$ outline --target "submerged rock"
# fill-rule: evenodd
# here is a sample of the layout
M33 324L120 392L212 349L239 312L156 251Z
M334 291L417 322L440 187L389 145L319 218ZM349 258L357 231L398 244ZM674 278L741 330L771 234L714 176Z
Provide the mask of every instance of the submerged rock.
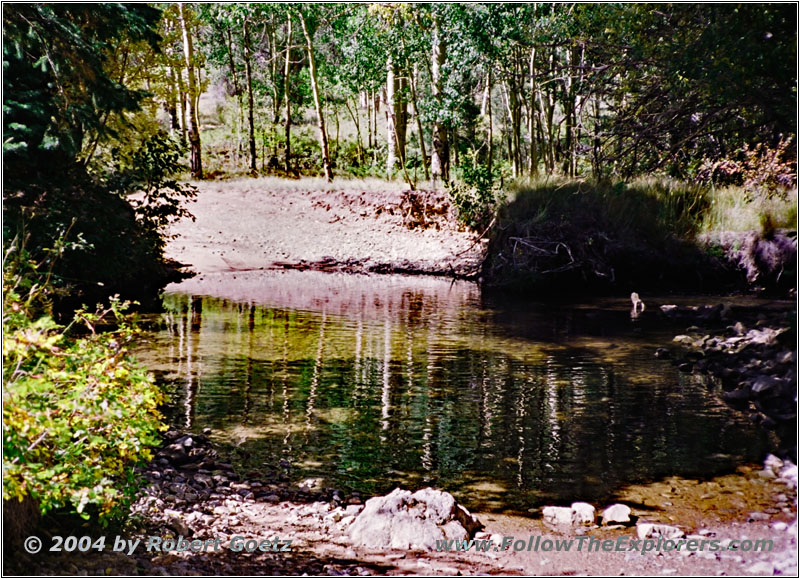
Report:
M373 498L367 501L362 512L355 519L349 529L350 539L357 545L370 548L383 549L389 548L406 549L435 550L437 540L464 540L472 537L483 525L462 506L457 504L453 496L448 493L430 488L425 488L414 493L398 488L386 496Z

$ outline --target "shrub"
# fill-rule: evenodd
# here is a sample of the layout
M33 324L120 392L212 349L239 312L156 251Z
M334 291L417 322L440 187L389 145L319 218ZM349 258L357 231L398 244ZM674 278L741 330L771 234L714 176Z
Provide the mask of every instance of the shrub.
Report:
M468 153L465 157L465 161L460 168L460 177L448 184L448 192L451 203L457 210L459 220L468 226L475 229L484 228L489 224L495 211L497 199L493 176L486 165L480 164L476 159L476 155Z
M131 321L124 313L128 304L112 298L109 306L94 313L79 309L70 327L58 326L49 315L34 314L42 306L41 297L47 282L36 278L35 267L21 250L13 263L4 263L3 372L3 501L22 501L28 497L36 502L43 513L56 509L71 510L88 519L94 514L104 523L120 512L135 490L133 466L151 457L150 447L158 443L161 418L158 408L164 398L152 377L131 358L125 347L136 333ZM99 333L99 323L114 323L116 330ZM87 333L79 338L73 335L81 326Z
M743 187L750 197L757 196L778 197L785 200L789 192L797 188L797 180L796 145L793 138L782 139L774 148L762 143L752 148L746 145L734 153L733 157L714 161L706 161L699 167L695 180L702 183L714 183L718 185L735 185Z
M195 188L177 182L173 176L181 171L179 146L162 133L147 138L128 152L116 152L114 172L91 175L81 170L63 176L62 182L49 186L32 183L19 189L4 192L4 241L17 237L22 240L38 262L45 259L49 250L69 231L68 243L52 270L51 284L62 290L61 309L67 311L84 303L96 303L117 292L128 299L150 300L176 273L163 262L164 235L170 222L189 214L180 204L195 197ZM136 190L139 194L127 197Z
M132 198L131 203L137 218L147 230L158 234L159 250L163 250L163 244L167 229L174 222L185 217L196 219L182 204L196 198L197 190L194 186L180 182L174 177L183 171L182 158L185 149L163 131L146 137L139 147L127 154L118 152L115 156L117 163L117 171L109 182L120 195L136 190L140 194Z

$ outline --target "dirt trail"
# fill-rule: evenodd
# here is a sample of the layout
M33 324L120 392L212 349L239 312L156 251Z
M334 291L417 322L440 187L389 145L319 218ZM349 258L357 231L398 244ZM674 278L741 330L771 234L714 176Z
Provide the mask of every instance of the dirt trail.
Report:
M407 186L375 180L355 180L327 183L320 179L289 180L274 178L245 179L195 183L199 190L197 201L189 206L197 221L185 219L173 226L171 233L179 236L168 243L166 255L199 274L286 268L338 270L358 272L415 272L466 275L475 273L482 260L484 245L475 235L458 226L442 194L427 193L420 197L406 193Z

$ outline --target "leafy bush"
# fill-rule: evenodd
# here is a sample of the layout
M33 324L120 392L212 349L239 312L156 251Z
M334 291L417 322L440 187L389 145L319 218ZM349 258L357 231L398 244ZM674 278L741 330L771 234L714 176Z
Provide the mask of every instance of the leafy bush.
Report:
M129 303L112 299L109 306L94 313L79 309L70 327L58 326L50 316L33 314L40 306L46 280L37 281L36 267L21 250L10 263L4 263L3 372L3 498L7 501L33 498L43 513L56 509L73 510L88 519L95 513L103 523L121 511L134 490L134 465L151 457L150 447L158 443L161 418L158 407L164 400L152 377L132 359L125 348L135 334L131 321L123 314ZM117 329L100 333L96 330L101 323L113 323ZM81 337L71 337L80 325L89 333Z
M60 291L63 310L103 300L109 295L120 294L129 299L150 300L176 274L162 262L166 227L176 219L191 215L182 205L196 196L195 188L179 182L173 177L182 171L180 146L163 134L154 134L127 152L115 152L115 171L101 175L90 175L79 171L74 175L64 175L61 183L47 187L33 183L18 191L7 195L4 200L4 240L20 237L36 260L42 262L69 230L68 242L52 270L51 284Z
M718 185L737 185L743 187L750 199L759 195L774 196L786 200L789 191L797 189L796 145L793 138L782 139L774 148L762 143L752 148L746 145L735 153L732 157L715 161L705 161L697 172L696 181L704 183L714 183Z
M487 227L495 211L497 197L494 187L494 179L487 166L477 162L474 154L468 154L460 168L460 178L448 184L448 192L451 202L457 210L459 220L468 226L476 229Z
M117 171L110 180L113 188L123 195L131 191L139 191L140 195L132 197L131 203L137 218L147 230L159 233L162 250L166 229L174 222L184 217L195 218L181 203L196 199L197 190L194 186L179 182L175 177L185 169L182 163L184 147L163 131L146 137L138 148L127 153L116 152L115 157L117 164Z

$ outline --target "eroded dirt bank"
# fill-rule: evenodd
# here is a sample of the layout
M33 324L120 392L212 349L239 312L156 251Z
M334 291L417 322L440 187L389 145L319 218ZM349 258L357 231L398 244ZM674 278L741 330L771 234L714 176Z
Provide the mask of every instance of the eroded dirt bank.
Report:
M196 183L199 190L196 202L189 206L197 221L185 219L173 226L171 233L178 236L167 244L167 255L200 275L283 268L359 272L411 272L468 276L476 274L482 260L484 247L475 234L463 230L454 219L443 194L411 192L402 184L370 180L337 181L330 185L321 179L290 180L274 178L260 178Z

